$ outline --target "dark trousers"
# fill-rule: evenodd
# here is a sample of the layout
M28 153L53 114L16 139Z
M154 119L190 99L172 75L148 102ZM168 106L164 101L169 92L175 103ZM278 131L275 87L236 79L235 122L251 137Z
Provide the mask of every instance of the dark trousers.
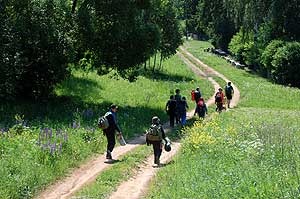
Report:
M112 152L116 143L115 139L115 135L114 132L107 132L109 133L105 133L105 134L107 138L107 150L111 152Z
M174 123L175 117L176 116L175 113L169 113L170 125L170 127L174 127Z
M161 143L161 141L152 141L153 148L154 152L154 158L158 158L158 161L160 157L162 152Z

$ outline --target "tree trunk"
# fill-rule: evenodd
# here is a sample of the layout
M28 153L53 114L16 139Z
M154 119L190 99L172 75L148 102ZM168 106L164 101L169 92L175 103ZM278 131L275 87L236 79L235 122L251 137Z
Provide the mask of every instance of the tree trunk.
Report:
M75 12L76 7L77 3L77 0L73 0L72 9L72 14L76 13Z
M151 57L149 57L149 61L148 64L150 71L151 69Z
M159 68L161 71L162 67L162 63L163 57L161 53L160 59Z
M156 57L157 53L155 53L154 58L153 70L153 74L154 73L156 65Z

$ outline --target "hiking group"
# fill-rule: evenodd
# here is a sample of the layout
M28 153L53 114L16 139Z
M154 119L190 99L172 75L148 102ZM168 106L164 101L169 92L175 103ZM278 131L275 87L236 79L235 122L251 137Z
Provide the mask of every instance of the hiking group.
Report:
M227 108L230 108L230 104L234 93L234 90L230 82L229 81L225 87L225 96L222 88L219 88L217 94L216 92L215 97L216 111L220 113L222 110L226 110L225 101L227 101Z
M112 160L112 152L115 146L116 142L116 135L121 145L127 145L122 135L122 133L117 121L117 117L118 105L112 104L108 112L103 116L98 119L98 127L102 129L104 134L107 138L107 142L106 159ZM151 126L146 132L146 145L153 145L154 159L154 166L160 166L160 157L164 146L165 151L169 152L171 148L170 140L166 136L163 128L158 117L154 116L151 121ZM175 124L180 124L182 126L186 125L187 111L189 107L187 103L186 97L181 97L180 89L175 89L175 95L171 95L169 100L167 102L165 108L166 111L169 116L169 123L171 128L173 128ZM215 95L216 111L220 112L224 109L227 109L224 105L226 98L227 102L227 107L230 108L230 103L232 99L234 91L230 81L225 87L225 96L221 87ZM192 101L195 101L196 107L195 106L194 117L197 113L200 118L204 118L208 111L207 106L202 95L199 87L197 87L196 90L192 90L191 95Z

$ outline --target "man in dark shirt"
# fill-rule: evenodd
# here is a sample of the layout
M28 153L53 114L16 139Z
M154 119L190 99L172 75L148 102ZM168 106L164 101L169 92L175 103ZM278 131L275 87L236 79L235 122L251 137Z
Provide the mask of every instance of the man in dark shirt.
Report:
M200 87L197 87L195 91L194 96L196 104L198 104L199 101L202 95L201 94Z
M102 129L104 134L107 138L107 151L106 158L108 159L112 159L112 155L111 154L114 148L116 142L115 139L115 132L117 131L118 136L122 135L122 133L117 123L116 113L118 109L118 107L114 104L112 104L109 111L108 112L106 117L108 121L109 125L110 126L106 129Z
M176 107L177 105L174 95L171 95L170 98L166 104L166 109L168 116L169 114L170 123L170 127L174 127L174 122L176 114Z
M225 93L227 100L228 108L230 108L230 104L234 93L234 90L231 84L231 82L227 82L229 83L225 86Z

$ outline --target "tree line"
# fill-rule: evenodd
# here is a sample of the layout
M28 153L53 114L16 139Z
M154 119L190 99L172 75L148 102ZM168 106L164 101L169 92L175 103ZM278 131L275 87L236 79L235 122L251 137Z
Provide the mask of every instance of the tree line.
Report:
M217 48L227 50L239 61L258 71L263 75L273 80L274 82L293 86L300 87L300 42L300 1L296 0L216 0L176 0L176 2L183 5L182 17L186 19L187 31L207 36L211 39L213 45Z
M160 62L176 53L177 47L182 43L181 32L177 18L177 12L174 2L170 0L111 0L105 1L89 0L0 0L0 77L0 99L14 99L18 97L35 98L46 97L51 94L55 85L68 77L72 66L86 67L91 66L101 75L106 73L113 69L117 70L122 75L128 78L133 71L142 66L152 57L160 56Z

